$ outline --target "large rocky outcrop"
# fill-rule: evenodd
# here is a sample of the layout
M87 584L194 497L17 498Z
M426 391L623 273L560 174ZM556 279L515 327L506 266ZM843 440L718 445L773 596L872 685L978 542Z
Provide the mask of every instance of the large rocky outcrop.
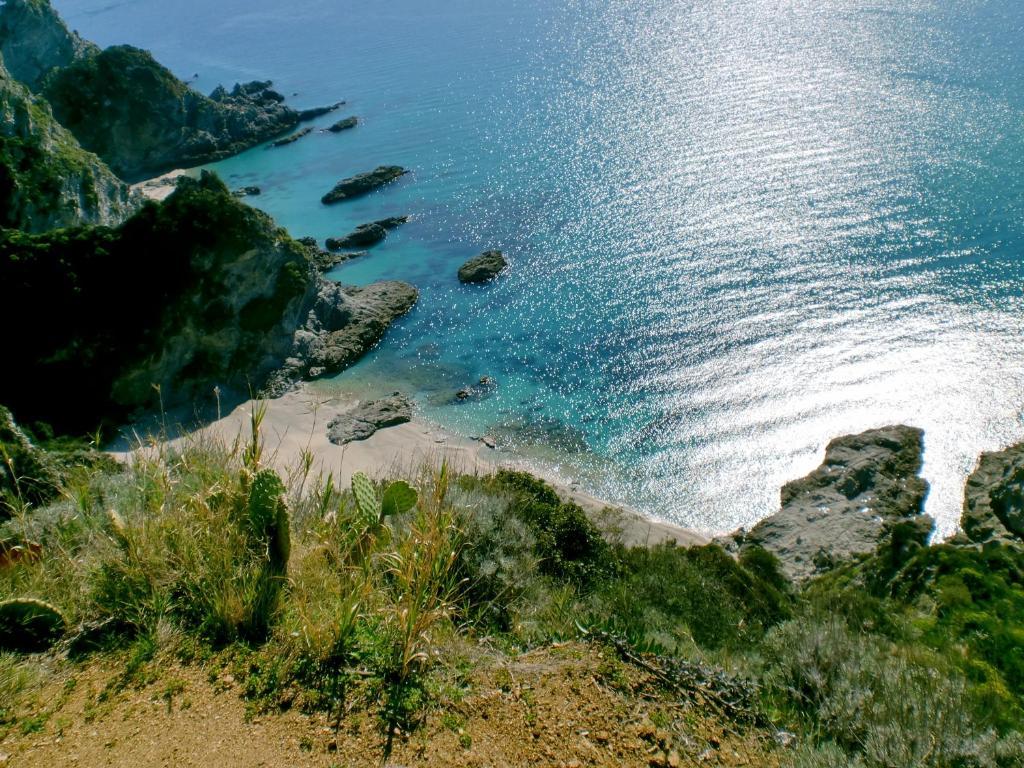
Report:
M853 556L871 553L896 525L913 527L917 538L926 539L933 526L931 518L921 513L928 486L918 475L922 466L923 433L920 429L899 425L836 438L827 445L824 462L806 477L786 484L782 489L780 511L759 523L746 533L734 534L734 539L744 546L758 545L775 554L790 577L800 581Z
M97 156L82 149L74 137L55 120L47 103L11 77L0 59L0 226L35 232L81 224L116 224L124 220L137 206L128 189Z
M379 430L409 422L412 417L413 407L412 400L397 391L390 396L376 400L360 402L347 411L338 415L327 426L328 439L334 444L343 445L355 441L368 439Z
M391 320L415 302L415 289L400 283L379 283L355 290L324 281L312 263L307 248L293 240L266 215L237 201L217 177L205 173L201 179L181 178L176 191L162 204L149 202L121 228L77 228L34 236L12 231L0 233L0 307L23 322L5 347L5 367L18 375L0 377L0 398L23 420L45 419L66 430L92 429L101 416L117 421L135 409L186 402L197 396L208 397L214 385L239 390L257 389L287 358L290 377L313 376L347 367L382 337Z
M0 9L0 50L13 77L33 90L40 89L46 77L52 70L68 66L81 57L98 53L98 47L69 30L47 0L5 0Z
M964 533L973 543L984 544L994 542L1019 546L1024 542L1024 443L1019 443L1004 450L982 454L975 470L967 480L961 524Z
M0 7L0 50L9 58L10 71L49 100L56 118L73 133L83 147L101 157L121 177L131 182L175 168L197 165L234 154L294 128L301 121L329 112L338 105L300 112L282 104L285 98L264 81L235 86L231 91L219 87L208 97L192 90L146 52L130 46L115 46L102 51L71 33L45 0L9 0Z

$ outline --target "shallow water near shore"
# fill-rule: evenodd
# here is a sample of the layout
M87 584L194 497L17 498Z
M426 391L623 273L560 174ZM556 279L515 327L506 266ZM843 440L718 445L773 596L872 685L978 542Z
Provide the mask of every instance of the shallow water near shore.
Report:
M296 107L348 100L317 127L354 113L362 124L341 134L314 133L283 149L257 149L213 166L232 186L259 185L264 193L247 201L269 212L294 235L338 236L365 222L402 213L414 218L366 256L330 273L347 283L400 278L421 287L421 303L364 362L337 378L337 387L364 395L406 390L429 419L468 435L491 434L601 495L681 525L719 532L750 524L777 508L779 486L817 466L830 437L896 422L925 428L929 508L945 534L956 528L964 479L980 453L1024 438L1024 53L1024 5L1016 0L706 0L698 2L619 0L396 0L387 4L326 0L198 2L55 0L70 25L102 45L129 42L146 48L205 93L219 83L271 78ZM401 164L414 172L381 192L331 208L318 201L336 180L383 164ZM506 250L512 269L490 287L460 287L454 275L463 260L488 247ZM453 392L485 375L499 382L492 397L453 405Z

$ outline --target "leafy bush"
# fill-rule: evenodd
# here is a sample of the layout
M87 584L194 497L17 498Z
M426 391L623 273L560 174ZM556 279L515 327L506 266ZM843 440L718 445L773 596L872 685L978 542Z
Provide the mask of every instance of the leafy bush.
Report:
M894 766L1017 766L1024 757L1024 742L1018 736L1000 737L984 707L974 699L967 680L943 658L924 649L896 645L887 639L856 634L840 619L821 621L791 621L771 632L764 646L764 667L760 677L776 704L808 722L812 732L820 733L867 768ZM819 755L821 762L804 764L839 765L826 751Z

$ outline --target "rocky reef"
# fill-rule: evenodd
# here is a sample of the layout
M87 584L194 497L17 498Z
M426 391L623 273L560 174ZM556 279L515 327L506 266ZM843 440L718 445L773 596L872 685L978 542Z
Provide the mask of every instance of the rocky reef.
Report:
M34 318L11 337L6 353L19 375L0 378L0 398L23 420L44 419L67 431L91 430L102 417L116 421L162 400L163 406L209 396L213 387L256 389L287 359L290 378L314 375L348 366L382 337L390 321L415 303L416 289L399 283L377 283L358 290L323 281L309 257L308 249L292 239L265 214L238 202L218 178L208 173L198 180L182 177L175 192L162 204L148 203L120 228L81 227L35 236L11 230L0 233L0 302L13 317ZM136 280L141 258L160 266L161 279L141 287ZM42 306L60 307L60 312L39 312Z
M0 226L35 232L81 224L115 224L124 220L138 205L125 184L115 176L99 157L83 149L74 137L55 120L48 104L11 77L0 60Z
M299 112L283 104L284 97L272 89L270 81L237 85L230 91L219 87L208 97L189 88L145 51L131 46L113 46L102 51L72 34L46 0L11 0L0 6L0 48L13 75L47 98L58 121L71 131L83 147L99 156L122 178L132 182L178 167L194 166L231 155L291 130L299 123L333 110L337 105Z
M501 251L495 250L490 250L470 259L462 265L458 271L458 279L463 283L471 284L488 282L496 277L507 268L507 263Z
M1024 542L1024 443L1019 443L1001 451L983 453L975 470L967 480L961 526L966 537L974 543L983 544L998 543L1019 546Z
M364 195L399 178L409 172L400 166L380 166L372 171L358 174L338 182L331 191L324 195L321 200L323 204L332 204Z
M759 523L748 532L735 533L732 538L743 547L760 546L777 556L790 577L799 582L854 556L874 552L884 537L898 524L909 523L917 532L916 537L927 540L933 526L933 519L921 513L929 485L918 476L922 465L923 433L920 429L895 425L837 438L828 443L823 463L806 477L786 484L782 489L780 511Z
M375 400L361 402L352 409L337 416L327 426L328 438L333 444L342 445L350 442L367 439L379 430L409 422L412 417L412 403L409 398L395 391L391 396Z

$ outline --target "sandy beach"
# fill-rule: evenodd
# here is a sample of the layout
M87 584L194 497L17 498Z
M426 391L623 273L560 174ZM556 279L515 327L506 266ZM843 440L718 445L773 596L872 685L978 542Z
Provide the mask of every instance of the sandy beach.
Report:
M374 477L411 474L425 463L438 467L444 460L458 473L486 474L500 467L527 469L543 476L564 499L574 501L595 517L611 506L621 513L614 519L624 543L632 545L652 545L671 540L685 546L707 543L710 538L695 531L649 519L632 510L608 503L536 470L514 454L490 448L482 442L458 436L417 418L407 423L380 430L367 439L338 446L327 440L327 425L336 415L357 405L358 401L334 395L307 385L303 385L279 398L265 401L266 411L262 426L265 456L285 476L300 467L305 451L312 457L312 475L333 474L337 483L347 487L353 474L360 471ZM259 402L249 400L197 431L229 442L249 435L251 411ZM128 452L114 453L126 459ZM188 438L180 437L171 443Z

